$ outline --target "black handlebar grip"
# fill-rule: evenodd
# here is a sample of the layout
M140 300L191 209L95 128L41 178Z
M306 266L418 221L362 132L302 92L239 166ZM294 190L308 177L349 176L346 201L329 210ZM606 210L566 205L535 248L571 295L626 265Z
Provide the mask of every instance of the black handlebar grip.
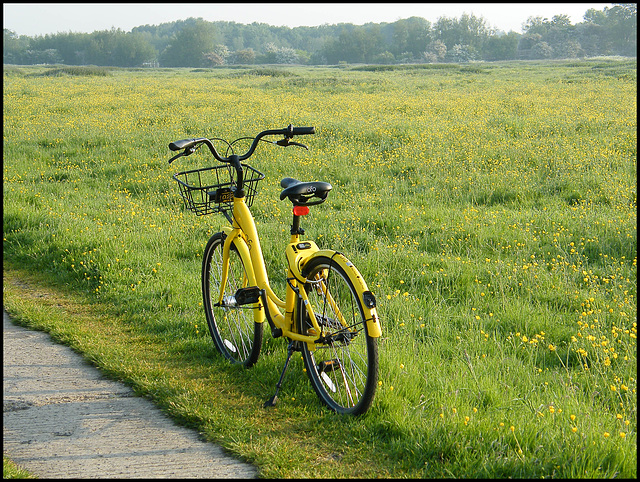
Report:
M194 146L199 142L202 142L208 140L203 137L199 137L195 139L183 139L179 141L172 142L168 147L173 151L178 151L181 149L188 149Z
M169 146L170 150L175 151L183 149L192 147L198 142L202 140L203 139L197 139L191 138L193 139L185 139L176 141L169 144Z
M294 127L293 130L293 135L304 135L315 134L315 127Z

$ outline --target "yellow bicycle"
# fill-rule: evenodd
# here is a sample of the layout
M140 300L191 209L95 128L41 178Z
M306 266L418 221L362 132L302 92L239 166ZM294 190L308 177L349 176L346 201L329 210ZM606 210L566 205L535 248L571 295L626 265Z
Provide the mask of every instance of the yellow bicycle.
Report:
M263 173L244 163L253 153L260 141L283 146L308 147L291 140L295 136L315 134L315 127L289 127L283 129L265 130L253 138L240 138L230 143L221 139L194 138L172 142L168 147L173 151L182 151L168 161L192 154L202 145L206 145L215 159L223 163L216 166L180 172L174 175L186 207L198 215L222 213L230 223L209 239L204 252L202 268L202 288L204 309L209 329L217 350L229 360L250 367L257 362L262 345L264 321L268 322L273 338L283 337L289 340L287 357L273 396L264 406L274 406L293 352L300 351L312 386L323 403L337 413L358 415L368 411L374 397L378 376L378 357L377 338L381 336L381 327L376 308L376 300L359 271L342 253L328 249L320 249L313 241L301 239L305 232L300 226L300 218L309 213L309 207L324 202L333 186L326 182L303 182L290 178L281 180L281 200L288 199L294 205L290 239L284 250L287 262L286 295L282 301L271 288L254 219L250 211L259 181L265 178ZM250 148L243 155L235 155L233 145L243 139L252 140ZM225 156L219 155L212 141L226 143ZM283 136L279 141L266 141L265 136Z

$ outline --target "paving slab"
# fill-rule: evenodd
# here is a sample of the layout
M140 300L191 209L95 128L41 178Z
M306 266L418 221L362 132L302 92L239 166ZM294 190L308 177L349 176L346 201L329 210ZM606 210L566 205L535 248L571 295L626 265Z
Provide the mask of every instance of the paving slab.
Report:
M27 329L14 324L3 309L3 452L17 464L40 478L254 478L258 476L256 468L231 456L220 447L203 440L196 431L177 425L150 401L137 396L125 384L104 378L99 371L70 348L54 342L48 334Z

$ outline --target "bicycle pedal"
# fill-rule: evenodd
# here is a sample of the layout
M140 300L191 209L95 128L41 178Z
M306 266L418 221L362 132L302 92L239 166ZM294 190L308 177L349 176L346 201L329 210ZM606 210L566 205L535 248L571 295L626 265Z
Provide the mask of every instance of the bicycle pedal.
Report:
M260 300L260 290L257 286L251 287L241 288L237 290L234 296L236 301L237 305L243 305L247 304L256 303Z
M321 361L318 365L318 373L329 372L339 369L340 365L340 361L338 359L335 359L331 360Z

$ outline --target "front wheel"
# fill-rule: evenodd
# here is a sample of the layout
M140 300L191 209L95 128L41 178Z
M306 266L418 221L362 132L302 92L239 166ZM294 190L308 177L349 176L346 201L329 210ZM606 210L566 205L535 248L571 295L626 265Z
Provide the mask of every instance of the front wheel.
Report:
M324 404L337 413L357 415L365 413L369 409L374 397L378 376L378 358L377 339L369 336L363 308L356 290L347 273L330 258L323 256L310 259L303 271L305 278L310 281L304 287L321 330L321 334L315 333L303 302L298 303L297 320L300 333L319 335L322 341L315 344L315 349L310 349L306 343L302 343L302 353L306 370L315 391Z
M251 305L239 306L235 302L235 294L237 290L248 286L248 280L242 258L233 244L230 250L228 277L224 290L223 301L219 304L220 289L223 265L223 248L226 237L223 233L216 233L210 239L204 251L202 270L202 283L203 303L209 330L217 350L229 360L249 367L256 363L260 353L263 335L263 324L254 322L253 308Z

